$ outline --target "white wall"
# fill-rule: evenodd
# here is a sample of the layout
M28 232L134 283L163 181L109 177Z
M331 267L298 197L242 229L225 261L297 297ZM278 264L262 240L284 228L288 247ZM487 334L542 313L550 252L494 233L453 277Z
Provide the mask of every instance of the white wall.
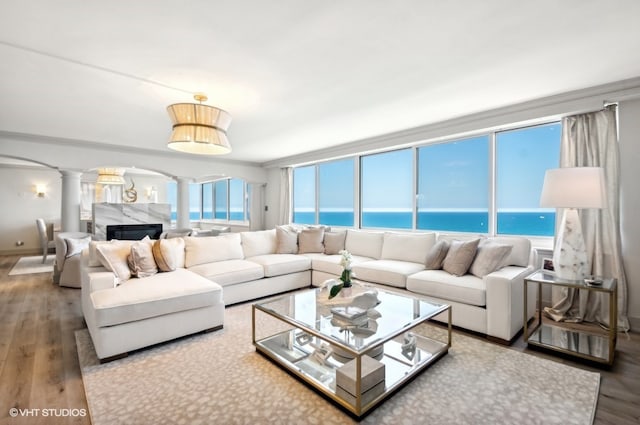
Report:
M629 101L621 102L619 110L619 127L621 170L621 222L622 248L628 288L628 311L633 330L640 330L640 222L638 215L640 208L640 100L631 100Z
M0 253L38 253L40 249L39 238L35 223L36 218L42 218L59 226L60 222L61 200L61 174L55 170L43 168L26 168L4 167L0 169L0 197L1 201L0 216ZM45 184L48 190L44 198L38 198L34 192L35 184ZM16 246L17 241L24 241L24 246Z

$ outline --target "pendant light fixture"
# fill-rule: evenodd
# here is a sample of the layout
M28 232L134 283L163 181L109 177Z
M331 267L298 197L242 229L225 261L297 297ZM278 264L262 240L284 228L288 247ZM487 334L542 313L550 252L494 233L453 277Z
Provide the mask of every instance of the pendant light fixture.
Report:
M121 168L105 167L107 168L99 168L96 183L104 185L124 185L125 181L123 177L125 170Z
M168 148L178 151L196 154L213 155L227 154L231 152L231 147L227 138L226 132L231 122L230 114L221 109L201 104L208 99L205 94L197 93L193 98L200 103L179 103L168 106L167 111L173 123L173 130L168 144Z

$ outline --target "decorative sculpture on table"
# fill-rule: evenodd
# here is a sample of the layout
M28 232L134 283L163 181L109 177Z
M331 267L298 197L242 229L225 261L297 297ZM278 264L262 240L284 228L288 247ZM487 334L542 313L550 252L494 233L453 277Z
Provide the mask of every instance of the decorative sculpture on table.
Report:
M137 192L135 189L135 184L132 178L131 180L131 186L129 189L125 189L123 197L123 201L126 203L133 203L137 201Z

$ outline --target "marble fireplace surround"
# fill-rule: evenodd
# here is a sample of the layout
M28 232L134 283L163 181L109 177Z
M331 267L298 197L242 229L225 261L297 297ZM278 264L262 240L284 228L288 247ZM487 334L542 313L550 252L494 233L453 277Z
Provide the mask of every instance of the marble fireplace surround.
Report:
M171 204L147 203L135 203L131 204L123 203L94 203L92 207L93 229L94 236L96 240L106 240L106 235L107 225L147 224L154 223L161 223L164 229L169 229L171 226Z

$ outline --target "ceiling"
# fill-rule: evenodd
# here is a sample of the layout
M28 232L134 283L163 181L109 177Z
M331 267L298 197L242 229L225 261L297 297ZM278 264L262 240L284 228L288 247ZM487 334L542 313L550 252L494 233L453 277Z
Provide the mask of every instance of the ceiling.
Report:
M99 2L82 0L24 0L0 2L0 132L12 132L163 151L172 127L165 107L172 103L192 101L192 93L200 91L209 95L208 104L228 110L234 118L228 133L234 151L224 158L260 163L555 94L640 76L640 2L635 0L563 0L516 1L508 0L409 1L398 2L363 0L342 1L256 0L213 1L117 0Z

